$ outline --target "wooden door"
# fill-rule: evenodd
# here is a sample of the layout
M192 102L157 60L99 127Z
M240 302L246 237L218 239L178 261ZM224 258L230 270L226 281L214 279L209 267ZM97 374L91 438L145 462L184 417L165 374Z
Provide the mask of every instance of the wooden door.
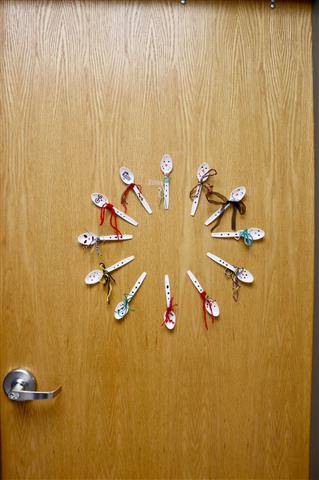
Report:
M27 367L36 375L41 390L63 385L63 392L56 400L18 404L1 395L2 470L6 479L105 479L308 478L309 421L313 291L314 202L311 31L311 2L279 2L273 11L266 1L188 1L186 7L172 1L104 1L40 2L9 1L1 3L2 249L2 279L1 378L13 367ZM138 229L121 222L122 232L134 234L134 240L100 247L107 266L132 253L136 261L117 272L111 305L107 306L102 286L87 287L82 279L99 264L95 252L83 251L75 239L81 231L110 232L109 225L99 228L98 212L89 199L92 191L102 191L119 207L123 187L117 171L123 163L132 169L154 211L148 216L131 192L129 199L129 214L140 221ZM213 239L203 223L213 208L202 199L195 218L190 217L189 191L194 184L197 166L205 160L218 170L214 188L227 195L236 185L246 185L247 214L237 222L240 227L258 226L266 230L266 238L248 249L240 242ZM241 288L239 303L232 302L231 285L220 268L206 257L207 250L247 268L256 276L254 286ZM220 320L204 329L199 296L185 274L190 268L221 305ZM158 204L159 161L166 151L172 155L175 165L171 183L171 208L166 213ZM113 320L114 307L144 269L149 274L124 322ZM169 273L176 303L177 327L171 335L161 324L165 304L163 274ZM230 228L230 213L222 221L222 230Z

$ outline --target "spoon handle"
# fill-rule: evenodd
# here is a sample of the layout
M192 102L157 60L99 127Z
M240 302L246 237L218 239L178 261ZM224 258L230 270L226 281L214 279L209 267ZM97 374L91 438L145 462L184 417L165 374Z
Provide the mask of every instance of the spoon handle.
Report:
M135 256L130 256L114 264L106 269L107 272L109 273L127 264L133 260L134 260Z
M143 272L138 279L131 290L128 295L128 302L130 302L140 287L144 280L147 274L146 272Z
M166 301L167 307L169 307L171 299L171 295L170 286L169 276L166 274L164 278L165 292L166 297Z
M205 224L206 226L210 224L214 221L228 208L229 208L230 204L229 203L224 206L221 207L210 216L205 222Z
M120 236L115 235L97 236L95 237L100 241L119 241L128 240L133 238L133 235L124 234L122 235L118 235Z
M138 224L138 222L133 219L123 212L114 207L114 210L117 216L118 216L127 222L135 226L139 225Z
M234 231L230 232L214 232L210 235L213 237L218 238L239 238L241 231L232 232Z
M207 252L207 256L214 261L220 265L234 272L235 273L237 267L227 262L215 255L209 252Z
M140 202L145 209L149 214L152 214L152 211L148 203L137 186L138 185L134 185L133 190Z
M189 270L188 269L187 273L189 277L193 284L200 294L204 291L204 290L199 282L193 273Z
M198 185L196 190L192 204L191 211L191 216L194 216L196 212L198 206L201 193L202 189L202 185Z
M169 198L170 182L165 180L164 181L164 209L166 209L166 211L169 207Z

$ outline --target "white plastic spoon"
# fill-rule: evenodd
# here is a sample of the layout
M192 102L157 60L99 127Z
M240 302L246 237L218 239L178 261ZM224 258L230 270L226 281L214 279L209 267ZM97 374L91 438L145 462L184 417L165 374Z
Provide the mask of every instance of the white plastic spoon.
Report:
M166 312L164 312L163 316L164 320L163 324L165 325L168 330L173 330L175 326L176 322L176 317L175 312L171 311L170 311L169 315L169 319L166 323ZM165 292L166 300L166 304L167 308L169 308L171 300L171 294L170 287L169 276L166 274L164 278Z
M237 239L237 240L241 238L241 235L244 230L239 230L235 232L231 231L232 232L213 232L210 236L217 238L233 238ZM262 239L265 235L264 231L258 228L254 227L247 229L248 232L251 236L254 241Z
M191 216L194 216L196 212L201 194L202 188L202 184L201 184L197 186L192 204L191 211ZM205 177L210 168L209 167L208 163L202 163L198 168L197 172L197 176L198 182L201 182L205 180Z
M91 195L91 199L92 201L97 207L102 208L105 204L109 203L108 198L102 194L100 193L92 193ZM118 216L129 223L137 227L138 223L138 222L133 219L123 212L119 210L115 207L113 207L116 214Z
M236 274L236 276L241 282L246 283L253 283L254 279L253 275L247 270L244 268L238 267L225 261L217 256L209 252L208 251L207 256L214 261L225 268L230 270Z
M134 176L133 172L128 169L129 168L122 166L119 171L120 175L120 176L123 182L128 185L134 183ZM140 190L137 186L138 185L134 185L133 190L142 205L149 214L152 214L152 211L148 203L145 198L142 194Z
M121 301L116 307L114 311L114 315L115 319L119 320L121 319L128 313L129 309L129 303L140 287L144 280L147 274L146 272L143 272L136 282L132 289L127 296L127 302Z
M244 186L240 186L233 190L230 194L229 198L229 202L237 202L241 201L244 197L246 193L246 189ZM224 206L222 206L209 217L205 222L206 226L210 224L216 220L231 204L232 203L229 203Z
M173 162L171 157L167 154L165 154L162 159L160 163L160 167L162 172L164 175L164 185L163 190L164 200L164 209L168 209L169 207L169 194L170 178L169 176L173 169Z
M218 317L220 313L219 307L216 301L209 297L208 296L205 300L205 306L206 310L210 316ZM187 273L189 277L193 284L200 294L201 294L205 291L204 290L199 282L193 273L189 270L188 269Z
M98 283L99 283L103 276L103 270L99 269L96 269L92 271L85 277L85 283L88 285L94 285ZM135 256L130 256L106 268L106 273L110 273L127 264L133 260L134 260Z
M88 246L92 246L96 244L97 242L114 241L121 241L128 240L133 238L133 235L129 235L125 234L119 236L115 235L100 236L95 234L91 232L84 232L78 236L78 241L81 245Z

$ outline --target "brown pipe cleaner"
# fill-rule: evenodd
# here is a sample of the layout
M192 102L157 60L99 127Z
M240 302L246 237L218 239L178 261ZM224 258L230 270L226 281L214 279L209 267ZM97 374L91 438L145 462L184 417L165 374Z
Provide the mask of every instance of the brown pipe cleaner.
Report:
M100 263L100 267L102 268L103 272L103 276L101 281L104 285L106 287L107 295L107 302L109 305L110 301L110 298L113 286L111 285L116 283L114 278L112 276L107 270L104 263Z
M206 190L206 195L211 192L213 191L213 185L208 183L209 178L214 176L218 174L217 173L216 169L213 168L209 170L208 171L202 178L191 190L189 195L191 200L193 200L196 196L197 188L200 186Z
M232 209L232 213L231 226L232 230L236 231L236 216L238 211L240 215L245 214L246 210L246 206L243 201L233 201L228 199L223 195L217 192L210 191L206 193L206 197L208 202L216 205L220 205L222 208L222 212L219 216L213 223L216 224L212 227L211 231L218 227L228 205L230 205ZM210 197L214 197L214 196L220 199L222 201L215 200Z

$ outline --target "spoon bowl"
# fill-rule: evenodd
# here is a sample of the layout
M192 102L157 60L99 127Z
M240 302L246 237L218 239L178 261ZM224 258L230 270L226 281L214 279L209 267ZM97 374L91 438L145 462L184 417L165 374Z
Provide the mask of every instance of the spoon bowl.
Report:
M256 240L260 240L265 237L265 232L259 228L251 227L253 228L248 228L247 230L249 234L254 241ZM235 233L235 238L238 239L240 238L240 235L243 230L239 230L239 231ZM227 231L225 236L227 239L227 233L228 233ZM231 231L230 233L232 233Z
M171 157L167 154L165 154L162 159L160 163L160 167L162 172L164 175L168 175L172 172L173 166L173 162Z
M84 232L78 236L78 242L82 245L86 246L90 246L95 244L97 240L97 238L93 233L89 232Z
M205 306L206 310L210 316L218 317L220 313L219 307L216 301L210 298L205 301Z
M261 229L253 227L251 228L249 228L248 231L251 236L253 239L254 240L259 240L265 237L265 232Z
M239 270L238 274L236 274L237 277L241 282L246 283L253 283L254 279L253 275L247 270L244 268L243 268Z
M102 270L97 269L92 271L85 277L85 283L88 285L94 285L98 283L99 283L103 276L103 274Z
M123 301L121 301L116 307L114 312L114 316L116 320L120 320L125 317L126 313L127 314L129 310L128 304L127 306L125 306Z
M124 183L128 185L134 183L134 176L133 172L128 169L128 168L124 166L122 167L121 167L119 171L120 175L121 178Z
M239 186L231 192L229 197L229 201L237 202L241 201L244 197L246 193L246 188L243 186Z
M197 175L198 181L202 181L207 179L205 177L209 170L210 169L208 163L206 162L201 164L200 164L199 168L198 166Z
M168 330L173 330L175 326L176 322L176 317L175 312L170 312L169 317L169 321L167 322L165 322L165 318L166 316L165 311L163 315L164 323L165 325Z
M92 193L91 195L91 199L93 203L97 206L101 208L106 204L109 203L108 200L109 199L100 193Z

